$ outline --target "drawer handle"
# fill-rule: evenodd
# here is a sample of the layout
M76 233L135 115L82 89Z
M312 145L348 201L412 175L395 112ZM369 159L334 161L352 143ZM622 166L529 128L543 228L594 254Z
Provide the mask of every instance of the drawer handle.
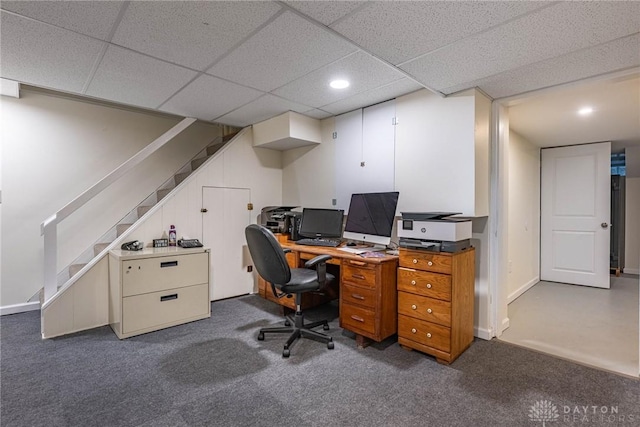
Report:
M164 296L161 296L160 299L161 302L178 299L178 295L177 293L175 294L168 295Z
M353 274L352 277L358 279L363 280L366 278L362 275L356 274Z
M161 268L169 267L173 267L178 266L178 261L168 261L166 262L161 262Z
M431 314L432 313L432 309L428 308L430 309L427 309L427 313Z
M417 331L414 327L413 329L412 327L411 332L415 334L416 332L417 334Z
M416 285L416 281L414 280L412 280L411 283L411 285Z
M417 307L415 304L410 307L414 310L418 309L417 308Z
M433 264L433 262L432 261L428 261L427 265L428 263L428 266L432 266Z
M352 296L354 299L363 300L366 298L358 294L352 294Z
M352 319L357 321L360 322L364 322L364 319L356 315L351 315L351 317Z
M425 286L429 289L433 288L431 287L433 286L429 283Z
M418 261L417 259L413 259L412 261L415 265L416 263L417 265Z
M349 263L355 265L361 266L365 266L367 264L364 262L349 260Z
M427 338L431 338L432 337L431 333L428 333L426 334Z

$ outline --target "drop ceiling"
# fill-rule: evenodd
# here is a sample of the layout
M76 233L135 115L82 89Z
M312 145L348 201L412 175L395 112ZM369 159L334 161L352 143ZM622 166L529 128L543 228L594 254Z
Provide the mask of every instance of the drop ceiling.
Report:
M290 110L321 119L425 88L444 96L476 86L495 100L589 78L640 67L640 2L446 1L285 1L281 2L221 1L128 1L1 1L0 77L39 87L235 126L247 126ZM328 85L333 78L347 78L352 84L345 90L331 90Z

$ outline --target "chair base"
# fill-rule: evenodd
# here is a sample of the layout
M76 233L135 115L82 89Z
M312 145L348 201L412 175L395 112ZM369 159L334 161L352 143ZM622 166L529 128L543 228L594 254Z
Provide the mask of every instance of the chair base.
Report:
M259 329L258 340L264 340L264 333L290 333L290 336L284 345L283 354L285 358L290 356L290 346L299 338L307 338L327 344L327 349L334 349L334 344L331 336L312 330L314 328L322 325L324 330L329 330L328 321L322 320L307 324L304 323L304 314L300 311L296 311L293 317L289 315L286 316L285 327L272 327Z

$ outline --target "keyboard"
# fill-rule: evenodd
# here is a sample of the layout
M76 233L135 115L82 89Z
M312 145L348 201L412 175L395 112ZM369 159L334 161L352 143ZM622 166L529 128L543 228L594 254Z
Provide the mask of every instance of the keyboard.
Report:
M294 242L299 245L317 246L332 247L336 247L340 245L341 241L340 239L320 238L304 238Z

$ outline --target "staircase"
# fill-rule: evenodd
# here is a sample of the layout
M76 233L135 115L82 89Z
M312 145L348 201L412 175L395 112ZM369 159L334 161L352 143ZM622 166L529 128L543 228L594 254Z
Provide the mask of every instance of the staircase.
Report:
M159 202L168 195L194 171L201 166L238 133L237 129L233 128L229 130L225 127L224 133L232 132L217 138L185 165L166 181L154 192L133 209L113 227L97 240L95 244L80 255L67 267L57 274L56 280L58 289L78 273L93 259L99 256L104 256L103 252L119 237L123 235L135 222L141 219ZM39 299L41 304L44 302L44 287L31 300Z

